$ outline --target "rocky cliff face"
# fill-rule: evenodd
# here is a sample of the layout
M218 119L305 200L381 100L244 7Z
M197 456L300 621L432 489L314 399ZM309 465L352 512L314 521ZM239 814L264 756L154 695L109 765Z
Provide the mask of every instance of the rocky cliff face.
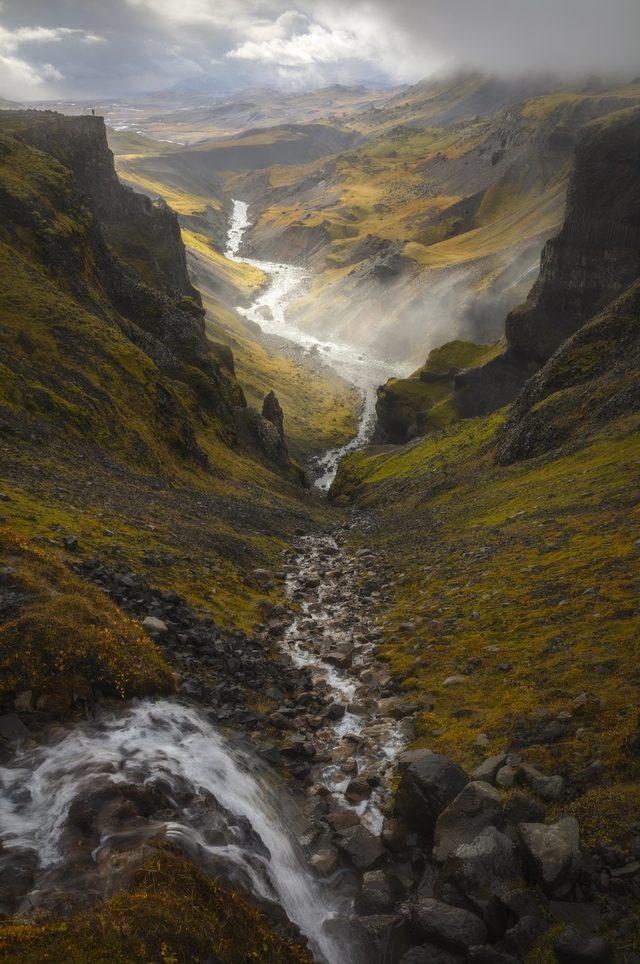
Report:
M0 312L11 319L4 334L8 369L23 385L23 400L3 407L0 392L0 418L22 432L28 422L41 432L44 412L48 431L60 432L69 416L67 406L77 407L82 434L117 449L129 438L128 457L138 464L165 459L161 452L206 469L211 464L203 439L238 445L239 415L247 406L228 350L211 344L207 338L200 296L188 278L184 248L176 216L163 202L159 207L120 184L115 173L102 119L93 117L64 117L51 112L9 111L0 113L0 253L14 274L13 289L0 292ZM285 445L276 459L263 446L257 455L288 470ZM258 428L278 434L271 423L255 411ZM38 351L47 343L48 353Z
M587 126L578 144L568 193L565 220L560 233L546 244L541 257L540 274L526 302L507 315L505 330L507 347L505 353L485 366L460 373L455 382L461 410L465 415L487 414L513 400L528 378L544 364L566 339L620 295L640 276L640 111L633 109Z
M508 352L536 362L543 362L588 319L616 298L640 276L640 111L630 110L587 127L577 146L573 172L569 186L564 224L559 234L545 245L542 253L539 277L526 303L508 315L506 326Z
M116 255L135 266L147 284L173 297L185 295L200 303L200 296L190 281L177 216L162 200L154 204L148 197L136 193L119 181L115 171L112 153L108 147L103 118L90 116L66 117L50 111L8 111L2 115L2 128L30 145L54 157L72 172L92 211L101 225L108 243Z

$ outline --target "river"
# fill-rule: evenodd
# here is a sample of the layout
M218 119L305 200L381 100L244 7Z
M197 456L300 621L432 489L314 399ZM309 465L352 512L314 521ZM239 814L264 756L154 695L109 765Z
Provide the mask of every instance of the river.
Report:
M269 278L268 285L249 307L237 309L247 318L260 326L263 332L287 339L306 351L317 352L322 361L347 381L356 386L362 395L363 401L357 434L348 442L325 453L319 460L314 473L314 484L321 489L327 491L335 475L340 459L349 452L364 445L371 436L375 422L376 388L398 372L398 366L368 355L351 345L318 338L292 324L286 314L287 307L304 293L310 279L305 269L294 265L243 258L239 254L244 234L250 226L247 203L234 199L227 241L226 258L249 264L262 270Z

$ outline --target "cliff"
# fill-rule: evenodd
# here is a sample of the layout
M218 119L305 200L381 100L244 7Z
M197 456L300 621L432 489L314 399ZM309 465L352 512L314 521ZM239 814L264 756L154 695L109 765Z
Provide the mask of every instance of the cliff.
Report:
M25 143L53 157L71 171L86 202L101 225L106 239L113 252L137 270L145 282L171 296L185 295L200 303L200 296L189 279L185 251L176 214L162 201L155 202L123 185L116 175L112 151L108 147L106 129L102 118L91 116L67 117L48 111L7 111L2 114L2 129Z
M638 158L640 154L640 113L636 108L609 116L586 127L578 143L568 191L564 222L560 233L546 244L542 252L539 276L526 302L508 314L505 324L506 348L504 354L484 366L465 371L456 376L455 383L459 409L463 415L480 415L496 410L514 399L529 377L546 362L564 341L615 299L640 276L640 182L638 178Z

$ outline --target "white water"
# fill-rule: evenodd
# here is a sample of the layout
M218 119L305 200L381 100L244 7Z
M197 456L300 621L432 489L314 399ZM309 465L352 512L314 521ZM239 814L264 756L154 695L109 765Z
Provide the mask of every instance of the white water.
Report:
M144 784L160 778L168 782L175 792L209 793L235 816L245 817L268 850L268 857L245 853L239 845L212 843L187 807L182 813L181 821L166 824L166 838L192 852L207 855L238 866L260 896L276 900L310 940L319 958L334 964L348 960L334 938L326 934L322 925L338 910L306 867L293 835L282 799L276 796L249 756L231 746L198 710L169 700L145 701L136 704L119 717L108 716L76 726L57 743L18 754L11 768L0 768L0 840L5 847L25 847L37 851L41 867L54 866L66 858L60 841L72 801L106 782ZM108 847L109 839L103 839L98 849ZM263 873L255 871L258 862Z
M286 308L303 293L310 279L304 269L293 265L242 258L238 254L244 233L250 225L247 202L234 200L227 241L226 258L253 265L269 276L269 285L248 308L238 308L239 312L258 325L266 333L286 338L308 351L317 352L320 359L362 392L363 405L357 434L350 442L324 453L314 484L324 490L328 489L335 475L340 459L349 452L365 444L370 436L375 420L376 387L398 372L398 366L364 354L353 346L317 338L293 325L286 317Z

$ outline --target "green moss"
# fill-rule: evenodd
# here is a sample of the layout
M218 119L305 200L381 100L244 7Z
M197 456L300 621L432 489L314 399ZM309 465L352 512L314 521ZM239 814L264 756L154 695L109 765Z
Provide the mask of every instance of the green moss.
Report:
M4 568L5 617L0 625L0 698L4 700L24 690L32 690L35 702L42 696L63 715L76 697L89 697L94 689L119 698L173 690L173 675L157 647L137 623L120 613L101 591L84 583L53 557L21 540L15 533L0 528L0 550Z
M353 499L377 515L378 531L370 538L385 556L389 579L396 582L391 609L383 617L387 630L382 650L394 674L410 690L428 697L434 708L419 721L419 743L452 755L471 769L483 753L537 741L530 737L562 710L572 714L573 721L561 743L532 745L526 756L549 772L575 773L594 759L602 759L610 782L629 781L640 774L638 760L625 749L638 728L634 694L640 674L640 651L635 593L640 517L633 495L640 453L639 419L623 419L580 447L507 468L494 465L490 443L504 416L465 421L449 430L400 449L350 455L339 472L333 495ZM485 752L475 748L475 738L484 731L492 741ZM461 685L444 685L448 676L465 676ZM398 630L407 619L416 623L415 631Z
M224 964L311 964L311 957L299 942L275 934L265 917L245 902L237 893L227 890L195 868L189 861L170 852L163 852L148 860L136 873L127 892L116 894L89 911L67 920L51 920L40 923L7 920L0 925L0 961L6 964L19 960L27 964L67 962L71 964L133 964L137 962L180 964L217 960Z

